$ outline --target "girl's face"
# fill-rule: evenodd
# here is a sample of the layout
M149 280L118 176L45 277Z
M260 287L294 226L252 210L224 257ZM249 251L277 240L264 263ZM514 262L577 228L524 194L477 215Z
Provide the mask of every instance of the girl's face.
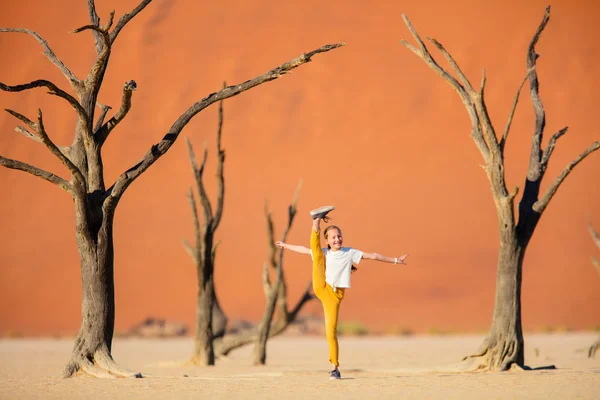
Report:
M342 246L343 242L342 232L338 229L336 228L332 228L328 230L326 239L327 243L332 250L340 250Z

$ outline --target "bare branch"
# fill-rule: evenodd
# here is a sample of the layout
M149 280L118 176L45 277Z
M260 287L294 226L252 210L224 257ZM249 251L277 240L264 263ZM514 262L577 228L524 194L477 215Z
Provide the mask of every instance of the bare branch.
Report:
M197 263L196 252L192 246L187 240L183 240L183 243L182 243L187 253L193 260L195 264Z
M33 31L28 29L16 28L0 28L0 32L8 32L23 33L28 34L32 36L41 44L44 49L44 54L67 78L71 84L72 87L79 86L81 82L69 69L55 54L50 47L45 39L44 39L37 33Z
M401 14L403 19L410 32L418 43L420 48L420 51L403 40L400 42L406 47L412 51L418 56L431 68L439 75L447 81L450 85L459 95L466 108L471 120L471 135L487 164L489 160L489 148L485 142L475 106L462 85L436 62L427 49L424 43L405 14Z
M120 175L114 184L108 191L109 195L118 198L120 198L128 187L134 181L155 162L167 152L176 140L183 129L195 115L207 107L214 103L239 94L243 92L265 83L279 78L294 69L306 63L310 62L312 57L317 54L326 52L335 49L345 44L334 44L332 45L326 45L296 58L273 69L264 74L247 81L241 84L227 87L215 93L213 93L193 105L176 120L169 131L160 142L154 145L150 149L139 162L124 173Z
M435 39L430 37L427 39L432 42L440 51L444 56L451 66L457 75L461 83L463 88L466 88L467 93L473 94L476 92L468 79L464 74L454 59L448 51L444 48L442 44Z
M527 176L529 180L536 181L539 177L541 173L541 145L543 133L545 125L545 111L539 95L539 84L537 74L535 68L538 56L535 51L535 47L543 30L549 21L550 11L550 5L546 9L543 19L529 45L527 59L527 69L532 72L529 73L530 95L535 114L535 130L532 137L532 143L529 167Z
M88 10L90 18L90 22L95 26L99 26L100 22L100 19L97 13L95 8L95 4L94 0L88 0ZM102 50L103 45L102 41L102 37L99 33L94 31L93 33L96 52L98 55Z
M223 167L224 169L225 151L221 148L221 144L223 121L223 99L219 103L218 123L217 140L216 138L217 148L217 154L218 160L216 177L217 175L217 184L218 186L216 211L212 225L212 229L216 230L222 218L224 201L224 191L225 189ZM226 88L226 83L224 81L223 88Z
M483 125L483 136L486 142L488 149L493 153L499 152L498 144L494 129L485 104L484 92L486 80L485 71L483 71L481 85L479 93L477 93L452 56L443 46L443 45L433 38L428 38L438 49L441 52L452 67L462 84L471 100L470 103L474 103L478 112L479 120Z
M283 249L279 249L277 264L276 265L282 270L277 272L281 275L281 283L279 286L279 292L277 298L278 307L280 311L280 315L279 318L285 319L286 323L289 321L287 298L287 285L284 278L283 263L283 257L284 253ZM288 206L288 222L280 241L285 242L290 231L297 211L297 205L302 185L302 180L300 180L297 185L292 204ZM274 237L270 237L270 243L275 251Z
M36 141L41 143L42 142L40 138L37 136L28 131L25 127L20 126L16 126L18 127L15 127L15 131L22 134L28 138Z
M70 183L66 180L56 175L31 165L20 161L7 158L0 156L0 165L10 169L20 170L41 178L56 185L66 192L72 195L72 188Z
M48 136L45 130L43 123L43 118L41 109L38 109L38 122L36 128L37 133L39 134L42 141L51 152L53 154L67 167L75 179L82 184L86 182L84 177L80 170L74 165L71 161L55 144Z
M500 146L500 150L503 154L506 142L512 123L512 122L516 109L522 88L527 80L529 75L533 71L528 70L519 87L517 91L510 110L509 115L503 134L502 138L499 145Z
M542 169L545 170L548 164L550 158L552 154L557 140L567 132L568 127L564 127L553 135L550 140L546 148L543 152L541 162Z
M196 182L203 210L204 221L207 227L208 226L212 225L213 218L212 207L203 183L203 173L207 157L208 150L205 143L205 145L202 162L200 167L198 167L196 162L192 144L186 136L186 141L188 148L190 161Z
M594 142L582 153L574 160L567 165L546 191L544 195L537 201L533 204L533 210L541 214L545 209L556 192L564 180L570 173L577 164L578 164L586 157L591 153L599 149L600 147L600 142Z
M475 106L479 116L479 120L483 126L483 136L486 142L488 148L495 156L495 160L502 163L499 145L491 119L489 115L485 101L485 85L486 81L485 70L483 70L480 90L478 93L472 92L472 95L474 99Z
M200 225L196 203L192 188L190 187L188 194L189 203L192 210L194 227L195 243L195 248L193 257L197 265L197 266L202 263L204 259L203 244L201 240L201 232ZM198 275L200 278L201 274Z
M288 321L292 321L296 319L300 311L306 302L307 302L317 297L312 293L312 282L313 281L309 282L305 291L302 296L291 311L289 312L287 317Z
M48 149L65 165L79 182L85 182L83 176L79 170L61 151L48 136L45 130L43 123L42 112L38 108L38 122L35 123L23 115L10 109L4 109L10 114L28 125L33 130L37 133L40 141L45 144ZM27 131L30 136L32 134Z
M276 255L276 251L274 235L274 224L272 219L272 215L268 209L268 204L265 200L264 210L264 214L266 219L267 227L267 243L269 247L269 251L268 264L273 268L277 268Z
M588 229L596 246L600 249L600 236L594 229L591 223L592 222L588 220Z
M87 76L84 84L88 87L93 88L93 92L97 94L100 88L101 78L103 76L111 50L111 42L108 30L103 27L92 25L86 25L72 31L71 33L79 33L89 29L99 34L103 41L103 46ZM114 10L109 19L108 24L112 24L112 18L114 15Z
M108 111L112 109L112 107L106 105L100 104L102 103L97 102L97 104L101 110L101 113L98 118L95 126L93 131L94 135L97 135L98 131L102 128L104 121L105 118L108 112Z
M263 291L266 297L268 297L271 290L271 285L269 273L269 266L267 262L266 261L263 265L262 277L263 287Z
M519 187L517 186L516 185L512 192L510 192L508 197L509 201L514 201L519 191Z
M35 123L25 116L13 110L9 109L5 109L5 111L26 124L31 128L37 131L37 127Z
M41 87L45 87L49 89L48 94L54 95L65 99L73 108L77 112L81 119L87 123L88 119L88 115L78 101L72 96L58 87L52 82L45 80L37 80L26 84L11 86L0 82L0 90L11 92L18 92Z
M96 142L100 145L104 144L109 135L112 131L126 116L131 108L132 102L131 102L133 91L137 89L137 84L133 79L124 84L123 90L121 107L116 114L99 129L95 132ZM103 111L104 115L107 113Z
M129 13L124 14L119 20L113 31L110 34L110 44L114 43L118 35L125 25L132 19L148 5L152 0L143 0L136 8Z

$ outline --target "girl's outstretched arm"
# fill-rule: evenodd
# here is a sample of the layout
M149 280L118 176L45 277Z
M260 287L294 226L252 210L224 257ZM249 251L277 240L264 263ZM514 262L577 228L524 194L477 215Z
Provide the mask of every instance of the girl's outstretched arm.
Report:
M371 259L373 260L385 262L397 264L402 264L406 265L405 259L407 258L408 254L405 254L399 257L390 257L384 256L378 253L369 253L363 252L362 258L365 259Z
M289 244L279 241L278 240L275 244L279 247L285 249L299 253L304 254L311 254L311 249L303 246L297 245L293 245Z

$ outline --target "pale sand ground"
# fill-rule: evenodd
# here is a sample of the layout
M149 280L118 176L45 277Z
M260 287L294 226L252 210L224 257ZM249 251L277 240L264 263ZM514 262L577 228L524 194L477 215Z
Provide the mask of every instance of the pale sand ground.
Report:
M167 367L165 361L187 359L192 349L191 338L157 340L143 339L116 339L113 346L113 355L123 365L154 376L143 379L124 379L106 380L84 377L61 379L57 377L69 357L72 340L0 340L0 399L196 399L200 398L321 399L385 398L402 399L517 399L600 399L600 357L590 360L584 350L597 338L595 333L526 334L526 362L534 368L555 364L559 369L522 372L456 374L432 372L433 366L453 363L476 348L482 340L481 336L440 336L340 338L343 381L329 381L326 343L323 337L283 337L270 340L268 348L268 367L252 367L252 347L234 351L228 360L220 360L215 368Z

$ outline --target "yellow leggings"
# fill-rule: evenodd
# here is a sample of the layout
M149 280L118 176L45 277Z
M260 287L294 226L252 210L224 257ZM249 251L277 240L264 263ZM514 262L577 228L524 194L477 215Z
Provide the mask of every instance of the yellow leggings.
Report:
M324 311L326 335L329 348L329 361L337 367L339 363L338 357L339 349L337 337L337 325L340 305L345 293L345 289L337 287L336 292L326 281L326 274L325 276L326 266L325 257L321 247L320 238L320 232L315 232L313 228L311 235L310 243L313 257L313 289L315 294L322 304Z

